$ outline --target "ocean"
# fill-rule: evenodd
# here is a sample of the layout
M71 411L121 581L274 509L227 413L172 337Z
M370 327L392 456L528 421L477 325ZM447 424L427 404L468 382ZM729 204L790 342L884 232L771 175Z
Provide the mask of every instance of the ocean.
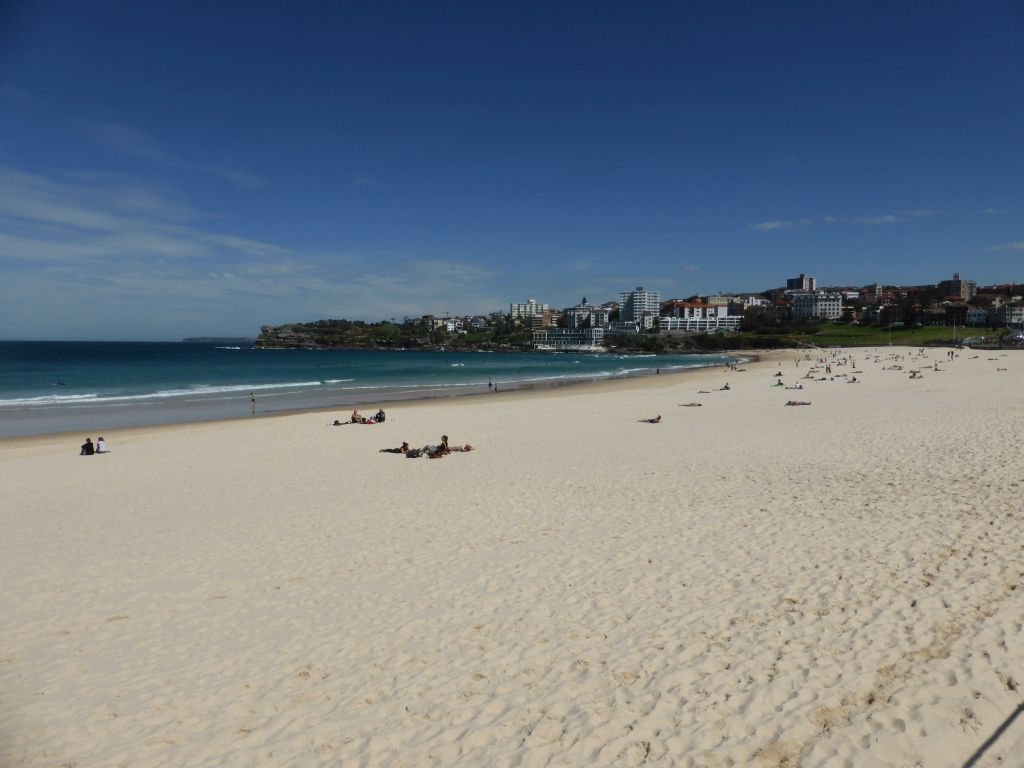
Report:
M267 414L315 408L369 406L397 400L489 392L491 382L501 390L637 375L730 363L737 359L726 355L635 355L552 353L449 352L405 350L311 350L271 349L199 343L81 342L34 342L0 341L0 437L18 436L221 419L251 415L253 397L257 414Z

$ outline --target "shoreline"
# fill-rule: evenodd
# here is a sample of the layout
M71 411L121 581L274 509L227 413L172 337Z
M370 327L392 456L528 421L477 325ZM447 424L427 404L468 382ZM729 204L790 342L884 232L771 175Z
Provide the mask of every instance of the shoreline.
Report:
M671 376L726 366L725 362L715 365L667 368L657 374L652 370L637 371L622 375L571 378L529 379L499 382L502 388L496 392L489 391L485 385L464 385L456 384L425 388L380 389L363 394L358 390L338 390L322 393L269 394L257 396L256 414L251 414L249 396L186 402L162 402L154 404L125 404L41 406L11 410L0 423L0 448L8 441L37 437L66 436L81 433L122 433L129 430L270 418L312 412L326 412L371 405L388 405L501 395L512 393L543 392L553 389L583 387L642 379L658 375ZM745 354L722 353L723 357L734 357L743 364L756 361L773 352L753 350ZM42 431L11 431L18 422L55 425ZM346 397L338 397L338 392L343 392Z

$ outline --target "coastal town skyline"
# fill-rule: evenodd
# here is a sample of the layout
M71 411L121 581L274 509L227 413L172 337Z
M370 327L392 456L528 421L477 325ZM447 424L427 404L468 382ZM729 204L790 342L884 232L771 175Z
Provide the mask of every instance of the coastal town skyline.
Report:
M963 271L981 285L1018 280L1024 243L1024 161L1010 126L1024 122L1016 75L1024 66L1024 21L1015 3L826 7L803 0L774 6L592 3L490 5L434 4L305 4L301 13L240 3L154 5L104 0L87 5L8 3L0 13L0 313L6 338L160 340L206 335L248 336L261 326L333 317L371 320L442 312L487 313L534 295L558 307L647 285L671 297L765 290L781 276L812 272L828 285L919 284Z

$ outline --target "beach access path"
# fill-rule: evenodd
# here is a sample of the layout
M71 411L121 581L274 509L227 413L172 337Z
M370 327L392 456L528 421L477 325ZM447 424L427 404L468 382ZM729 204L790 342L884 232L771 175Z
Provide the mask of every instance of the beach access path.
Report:
M105 432L111 454L80 458L81 435L0 440L0 765L23 766L738 766L963 766L1024 700L1024 526L1019 447L1024 428L1024 353L931 350L844 350L827 373L791 350L743 366L566 388L394 405L384 425L325 426L344 412ZM1024 722L1013 722L972 765L1010 765L1024 753ZM380 448L437 443L442 433L477 450L431 461L378 452Z

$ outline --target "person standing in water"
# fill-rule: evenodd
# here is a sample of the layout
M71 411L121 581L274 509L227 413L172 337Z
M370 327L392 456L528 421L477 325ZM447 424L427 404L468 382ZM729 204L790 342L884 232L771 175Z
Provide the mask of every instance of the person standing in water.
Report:
M250 391L251 403L251 409L252 415L255 415L256 409L256 402L254 392Z

